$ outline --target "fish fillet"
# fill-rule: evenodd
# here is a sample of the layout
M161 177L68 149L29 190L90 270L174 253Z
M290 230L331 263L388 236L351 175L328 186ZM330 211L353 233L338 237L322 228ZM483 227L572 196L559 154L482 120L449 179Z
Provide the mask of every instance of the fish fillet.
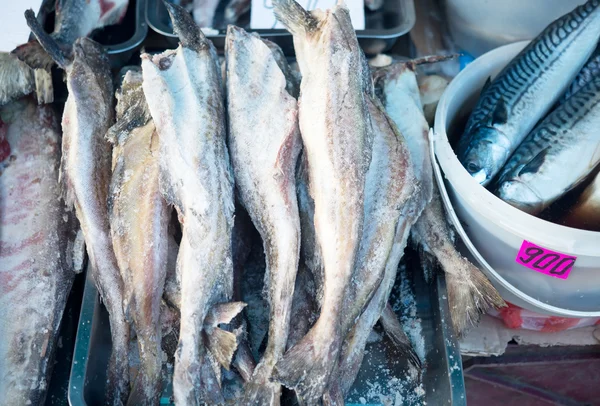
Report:
M239 28L229 25L226 42L227 78L227 98L229 131L228 144L239 198L260 234L263 241L266 258L265 290L270 309L270 320L267 347L250 382L246 384L243 403L250 405L278 405L281 392L280 384L270 382L274 366L284 353L287 341L294 285L299 260L300 228L295 186L296 163L301 147L298 119L297 100L286 91L286 77L276 61L275 53L283 53L277 48L273 50L256 35L251 35Z
M216 315L208 321L210 307L218 303L228 305L233 293L232 238L234 202L232 177L225 137L225 111L220 69L214 46L203 34L186 11L180 7L166 3L176 33L180 40L180 47L154 56L142 54L143 87L149 108L157 128L159 139L160 188L167 201L176 207L182 226L182 237L177 262L178 271L181 276L181 325L178 349L176 355L173 388L176 404L217 404L224 401L212 358L227 369L237 345L236 335L216 327L220 318L227 319L233 311L239 312L240 306L224 307L225 313ZM215 333L214 351L207 352L202 332ZM213 326L206 332L206 324Z
M113 144L113 170L110 188L109 207L112 241L125 289L124 300L128 313L132 316L139 347L140 368L129 400L130 404L158 404L161 391L161 327L160 323L161 303L167 267L169 236L168 231L170 211L159 190L158 139L143 93L141 72L128 71L117 95L117 123L108 131L108 137Z
M0 108L0 341L0 405L43 405L51 373L56 342L66 302L74 279L72 251L76 233L76 221L62 201L58 178L60 159L60 128L57 115L50 106L37 106L33 99L24 98Z
M322 254L324 270L323 300L319 319L306 336L286 353L276 366L275 378L287 387L293 388L302 403L314 404L320 400L338 355L343 337L340 331L344 299L353 271L363 225L363 202L366 174L369 166L372 136L367 109L366 96L373 88L367 63L356 38L347 7L341 3L330 10L308 12L293 0L274 0L275 15L292 34L302 77L299 104L299 123L308 164L310 192L315 204L314 222L317 240Z

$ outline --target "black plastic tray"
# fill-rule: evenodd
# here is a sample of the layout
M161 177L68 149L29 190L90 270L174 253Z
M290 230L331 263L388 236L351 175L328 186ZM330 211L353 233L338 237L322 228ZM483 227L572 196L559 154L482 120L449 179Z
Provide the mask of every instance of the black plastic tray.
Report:
M398 394L394 405L399 397L403 406L422 405L466 405L466 399L461 358L458 344L451 330L445 280L443 276L438 277L434 276L431 283L426 282L415 253L409 255L406 269L414 271L407 275L406 280L415 302L416 316L420 321L425 359L421 390L416 380L406 381L408 366L406 360L398 356L393 346L383 334L379 333L381 339L367 345L367 352L356 381L347 400L346 406L371 405L383 405L367 394L375 388L383 393L393 391ZM110 331L107 311L101 303L96 289L88 273L81 310L69 385L68 397L70 406L102 405L105 389L107 364L111 349ZM171 389L169 385L165 385L161 404L172 404L170 399ZM398 298L400 283L396 283L394 295ZM423 394L421 397L415 396L420 390ZM400 381L401 390L397 390Z
M366 54L376 54L387 50L393 46L397 38L403 36L411 30L416 19L413 0L385 0L383 7L375 12L365 10L366 29L356 31L359 42ZM147 0L147 11L146 16L148 24L154 31L165 37L165 46L173 48L177 46L177 38L173 32L172 26L163 0ZM285 29L262 29L252 30L248 29L250 18L242 16L238 25L278 44L286 54L293 55L293 46L292 37ZM212 40L215 46L221 50L224 46L226 28L220 28L216 34L206 32L208 38ZM219 26L222 19L224 3L222 0L215 17L215 25Z
M109 26L94 31L91 36L96 41L104 46L109 56L112 68L119 68L128 62L135 52L140 48L146 37L148 32L148 27L145 16L146 8L146 0L129 0L128 9L121 23L117 25ZM52 32L54 28L54 0L44 0L39 12L42 21L46 30ZM34 39L33 34L29 39Z

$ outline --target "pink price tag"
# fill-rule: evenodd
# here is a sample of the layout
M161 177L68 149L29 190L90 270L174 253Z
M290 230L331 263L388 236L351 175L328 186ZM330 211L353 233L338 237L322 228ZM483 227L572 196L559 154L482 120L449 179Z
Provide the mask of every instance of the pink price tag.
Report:
M527 241L523 241L522 245L516 258L516 262L523 266L535 271L560 279L567 279L572 269L577 258L576 257L567 255L544 248Z

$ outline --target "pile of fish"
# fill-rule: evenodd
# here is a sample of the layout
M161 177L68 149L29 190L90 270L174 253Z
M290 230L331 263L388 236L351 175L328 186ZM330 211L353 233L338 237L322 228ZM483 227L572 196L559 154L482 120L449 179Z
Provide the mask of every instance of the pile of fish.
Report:
M103 47L83 35L67 45L45 32L31 10L25 15L41 47L66 74L68 94L62 119L62 142L56 114L51 106L39 106L26 97L0 108L0 258L0 372L0 397L8 404L40 404L43 400L59 323L75 272L82 269L84 240L91 273L110 316L112 343L105 404L158 404L169 364L175 404L209 404L280 405L284 386L293 390L300 405L343 404L362 363L369 334L378 321L415 368L422 366L388 301L406 244L413 241L429 271L445 270L453 326L458 334L464 333L487 309L505 304L481 271L458 253L432 174L427 125L415 72L417 65L444 59L433 57L397 63L371 71L352 28L348 9L342 3L330 10L308 12L293 0L274 1L276 16L293 35L299 72L293 70L278 45L231 25L228 29L223 70L214 47L184 8L166 3L180 47L153 55L143 53L141 66L123 70L114 105L113 79ZM261 287L267 314L259 316L247 307L250 285ZM255 278L255 243L264 254L264 282Z
M600 162L600 48L600 0L590 0L552 23L510 62L493 81L488 80L472 113L457 148L459 158L466 169L481 185L486 186L504 201L532 215L540 215L554 203L567 198L575 203L570 207L566 207L567 214L556 218L558 223L600 231L600 218L597 174ZM579 199L568 192L580 193Z

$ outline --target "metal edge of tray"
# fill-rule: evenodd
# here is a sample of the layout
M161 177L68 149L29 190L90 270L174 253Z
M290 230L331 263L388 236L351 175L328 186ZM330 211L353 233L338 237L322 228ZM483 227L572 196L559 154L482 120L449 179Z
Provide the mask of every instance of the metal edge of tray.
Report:
M406 34L411 30L416 21L416 17L414 5L414 0L397 0L399 8L399 13L404 17L402 23L394 28L384 29L374 29L356 30L357 39L394 39ZM156 9L156 2L161 0L148 0L146 7L146 21L148 26L161 35L172 38L177 38L170 27L166 26L160 22L152 8ZM262 36L273 37L290 37L291 35L287 30L281 29L249 29L248 31L257 33ZM217 34L205 33L208 38L224 38L226 34L226 29L219 29Z
M89 345L91 337L92 326L91 322L94 318L96 297L98 293L91 276L90 268L88 266L86 277L76 337L68 389L68 397L69 405L74 406L86 405L84 393L86 378L87 363L89 354Z
M108 54L113 55L135 50L136 48L140 46L147 36L148 28L145 16L147 5L147 0L136 0L135 21L135 30L133 36L128 40L118 44L104 46Z

